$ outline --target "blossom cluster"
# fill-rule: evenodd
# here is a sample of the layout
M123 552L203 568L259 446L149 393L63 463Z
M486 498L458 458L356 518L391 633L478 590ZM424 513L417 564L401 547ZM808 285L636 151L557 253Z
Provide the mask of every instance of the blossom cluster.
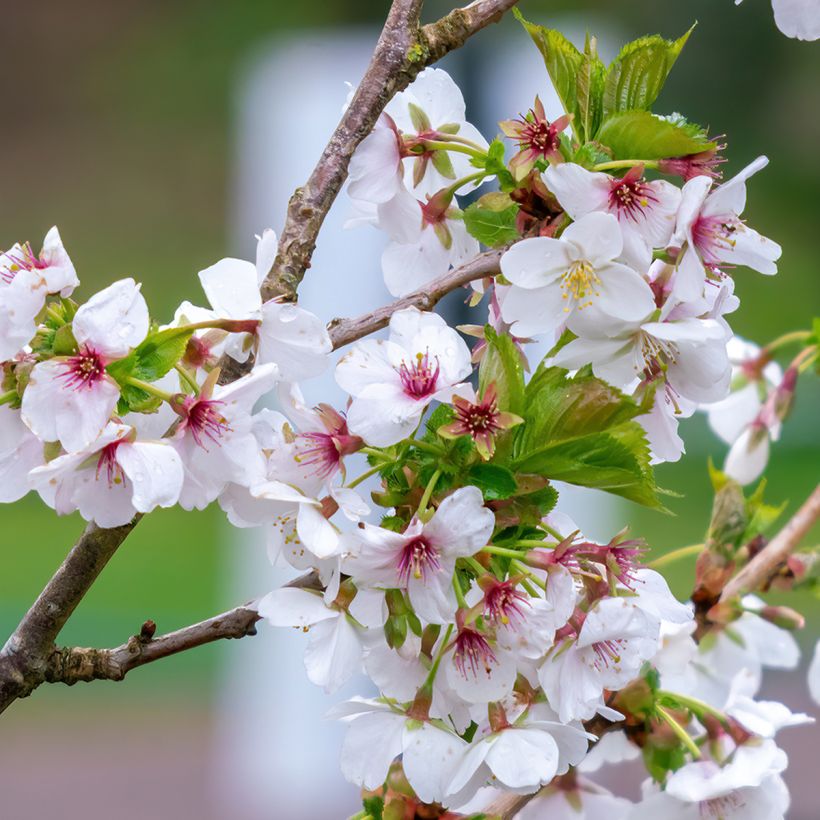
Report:
M116 527L158 507L203 508L216 501L235 527L262 529L271 560L308 574L258 600L258 613L271 624L308 630L305 664L309 680L331 692L364 670L378 695L341 704L332 713L348 725L341 759L344 776L366 790L379 790L398 764L416 799L466 811L491 788L539 795L520 817L546 816L559 805L586 806L588 816L781 817L789 802L781 776L787 760L773 739L778 729L808 720L779 704L756 700L763 666L795 667L798 650L779 613L750 597L704 630L692 604L676 600L663 576L641 562L647 547L624 530L598 544L556 508L558 479L661 507L650 463L677 460L684 449L677 422L703 408L718 434L732 445L725 472L743 484L756 479L791 403L797 376L816 349L782 373L772 354L734 339L725 316L738 308L732 275L738 265L772 276L781 249L742 220L748 179L768 162L761 157L727 182L720 182L721 146L689 124L641 111L614 114L677 148L667 156L628 155L612 118L596 129L571 106L551 123L538 99L528 113L499 125L515 147L508 161L502 139L487 140L467 121L463 96L446 72L429 68L393 100L351 158L348 194L355 204L353 224L369 223L390 238L380 263L392 294L405 297L477 255L482 244L504 248L498 275L473 283L470 302L487 304L487 323L462 329L481 338L472 348L440 315L410 306L393 312L387 337L360 339L335 364L335 381L350 396L345 408L307 406L298 383L329 368L333 344L322 320L295 304L261 298L259 287L277 252L272 230L259 236L256 263L226 258L198 274L209 307L184 302L167 325L153 322L138 283L123 278L79 304L72 297L80 282L55 227L37 255L29 244L16 245L0 257L0 501L15 501L32 489L60 515L75 511L102 527ZM636 754L640 747L651 776L638 806L595 787L587 776L604 763ZM528 344L546 339L551 349L528 379ZM246 369L235 382L221 383L228 360ZM468 204L465 198L490 181L499 188ZM380 484L366 499L360 487L371 476ZM364 456L369 469L354 478L347 474Z

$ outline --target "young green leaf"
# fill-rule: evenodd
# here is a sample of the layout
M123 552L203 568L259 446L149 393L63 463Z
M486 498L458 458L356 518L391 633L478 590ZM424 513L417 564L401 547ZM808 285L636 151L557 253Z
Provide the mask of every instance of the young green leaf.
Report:
M500 210L494 207L488 207L480 201L472 203L464 212L464 222L468 232L481 243L490 247L494 247L506 244L519 238L519 234L516 228L516 218L518 211L518 205L507 198L508 205Z
M129 376L148 382L155 381L168 373L181 358L192 335L192 331L182 328L168 328L164 330L150 333L143 342L126 357L111 364L107 369L108 373L122 385Z
M511 471L499 465L483 463L472 466L467 475L469 483L478 487L482 492L485 500L503 500L509 498L517 492L517 484L515 478Z
M611 149L614 159L632 159L651 160L688 155L716 148L716 144L708 140L702 129L679 118L663 118L645 111L637 110L615 114L606 119L598 132L596 140Z
M578 71L576 83L577 113L576 120L573 124L573 128L581 142L592 139L600 125L603 111L602 102L606 72L606 68L598 56L597 51L596 39L587 34L582 62Z
M584 59L578 49L559 32L531 23L524 18L517 8L513 8L513 13L526 30L541 53L550 77L566 113L577 113L577 77Z
M695 26L674 42L656 35L643 37L625 45L608 69L603 96L603 111L605 117L615 113L633 110L649 110L659 94L671 69Z
M524 377L521 356L511 337L505 334L500 335L488 324L485 328L485 336L487 347L479 368L479 391L482 396L489 385L494 383L496 388L499 409L521 415L524 407Z

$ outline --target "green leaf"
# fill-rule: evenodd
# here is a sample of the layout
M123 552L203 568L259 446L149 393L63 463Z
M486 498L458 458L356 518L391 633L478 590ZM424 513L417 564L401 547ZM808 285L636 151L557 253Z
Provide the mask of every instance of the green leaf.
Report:
M570 379L564 369L540 367L526 388L525 424L517 429L513 450L513 466L517 472L534 473L553 479L604 490L651 507L660 508L644 430L634 419L642 411L634 401L585 370Z
M574 45L559 32L528 22L517 9L513 7L513 13L526 30L541 53L554 87L560 99L565 112L574 114L577 110L577 77L583 62L583 56Z
M150 333L143 342L132 351L128 356L109 365L106 371L121 384L130 376L148 382L155 381L168 373L182 357L193 332L184 328L167 328L167 329Z
M482 463L474 465L468 472L468 481L479 488L482 492L485 500L490 501L507 499L516 493L517 485L515 478L511 471L499 465Z
M363 807L369 817L373 818L373 820L382 820L384 808L384 801L382 797L378 796L371 796L363 799Z
M125 384L120 387L121 392L117 407L117 414L121 416L129 412L152 413L156 411L162 403L161 399L151 395L144 391L131 385Z
M679 117L664 118L645 111L629 111L613 115L604 121L596 137L597 141L611 149L614 159L638 159L651 160L688 155L715 148L716 144L708 140L703 130Z
M494 382L496 388L498 405L501 410L505 410L521 416L525 402L525 392L523 366L520 354L511 337L505 334L500 335L488 324L484 329L487 348L479 368L479 391L482 396L488 386Z
M677 40L671 42L657 35L643 37L625 45L608 69L603 96L603 111L605 117L618 112L634 110L648 110L657 98L671 69L695 26Z
M480 201L472 203L464 212L464 222L468 232L480 242L490 247L494 247L506 244L519 238L519 233L516 227L516 218L519 206L507 199L509 204L504 208L500 210L493 207L488 207Z
M603 112L602 100L606 75L606 68L597 53L596 38L591 38L587 33L583 58L576 79L577 119L573 124L573 128L581 142L592 138L599 128Z

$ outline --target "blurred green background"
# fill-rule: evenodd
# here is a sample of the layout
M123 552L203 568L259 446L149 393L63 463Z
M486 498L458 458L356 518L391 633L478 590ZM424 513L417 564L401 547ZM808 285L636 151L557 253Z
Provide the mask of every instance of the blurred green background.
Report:
M248 58L274 35L320 27L381 22L389 4L382 0L316 0L312 2L195 0L123 2L49 0L8 4L3 15L5 40L15 54L0 77L6 120L0 132L0 245L30 238L36 248L49 225L57 222L83 282L81 299L115 278L131 274L141 282L156 318L166 320L182 298L200 299L196 272L229 252L226 230L229 202L234 91ZM679 111L729 140L727 177L764 152L773 164L749 184L748 222L785 247L778 277L769 278L741 269L736 278L742 308L731 320L737 333L763 342L787 330L808 327L820 295L817 260L820 108L817 103L820 46L786 39L776 30L768 1L749 0L737 9L730 0L522 1L521 10L530 18L548 24L571 12L576 18L594 15L619 27L629 39L654 31L673 38L700 21L655 108L660 113ZM144 521L115 557L63 633L63 642L102 646L122 642L150 617L165 631L208 616L230 604L219 585L226 527L217 509L195 514L161 510ZM83 524L75 517L60 519L32 498L0 510L0 633L7 635L65 554ZM9 715L22 721L113 700L118 708L178 701L188 709L208 706L219 649L204 648L132 673L124 684L42 688L31 702L18 703ZM711 497L705 470L709 455L722 462L724 448L710 436L701 418L681 426L690 451L681 464L659 468L659 483L684 495L670 502L675 518L625 507L622 516L654 546L653 555L703 539ZM769 473L771 502L789 501L792 510L818 479L817 386L801 384L795 413L774 452ZM692 564L682 563L675 580L676 592L686 594ZM299 140L300 111L281 125ZM531 47L511 20L499 26ZM453 5L430 2L427 19ZM480 35L487 43L503 32L491 29Z

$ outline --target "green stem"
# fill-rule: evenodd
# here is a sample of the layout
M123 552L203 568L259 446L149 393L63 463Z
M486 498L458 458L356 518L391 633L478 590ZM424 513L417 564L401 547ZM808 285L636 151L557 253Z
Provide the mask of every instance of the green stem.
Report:
M18 394L16 390L11 390L5 393L0 394L0 405L2 405L13 402L14 400L18 398Z
M710 714L719 719L722 723L726 723L726 715L719 710L698 699L663 690L657 690L657 696L674 700L684 706L697 715L704 714Z
M769 356L775 351L796 342L803 342L811 336L811 331L794 331L782 335L778 337L764 347L761 351L761 355Z
M431 687L434 681L444 653L447 647L450 636L453 630L453 624L448 625L448 626L436 656L423 686L426 687Z
M136 378L128 376L125 380L126 383L162 400L170 403L173 397L172 394L157 387L152 384Z
M476 158L486 158L487 154L483 151L477 150L466 145L434 140L424 140L422 144L425 150L443 150L463 153Z
M188 371L188 370L178 363L173 366L174 367L174 368L183 380L195 395L199 395L200 389L195 379Z
M442 474L442 470L436 470L429 481L426 487L418 507L417 513L423 520L427 512L427 506L437 483Z
M465 176L457 180L446 189L452 196L463 186L474 181L481 180L487 176L486 171L479 171L479 172Z
M456 135L447 134L444 140L446 142L455 142L472 148L484 155L486 155L486 153L481 145L469 139Z
M354 480L350 482L347 486L349 488L353 488L357 486L365 480L370 477L379 472L384 466L380 464L373 467L362 474Z
M643 165L647 168L654 169L658 169L659 161L634 159L628 159L626 160L610 161L598 164L592 167L594 171L600 171L622 169L628 169L639 165Z
M422 440L417 440L413 439L411 443L413 447L435 455L443 455L445 451L442 447L436 445Z
M488 573L487 568L486 568L472 556L468 556L463 559L476 573L479 577Z
M656 704L655 708L658 715L667 723L674 733L688 749L695 759L700 759L701 753L694 741L686 731L664 707Z
M683 558L698 554L704 549L704 543L698 543L675 549L646 564L650 568L655 569L677 561Z
M558 543L562 542L565 538L562 534L542 521L539 527L551 536L556 539Z
M468 608L460 583L456 574L454 572L452 580L452 585L455 593L459 608L464 609Z
M546 591L546 582L532 573L526 565L515 559L513 559L512 563L517 571L526 575L528 581L534 583ZM531 589L527 589L528 584L524 584L528 592L532 595L536 592Z
M360 449L359 452L365 455L376 457L384 460L384 455L383 451L375 448L365 446Z
M544 548L553 549L557 544L548 544L543 541L534 540L530 539L525 539L514 542L518 546L538 548Z
M490 545L484 547L481 551L489 554L520 559L524 556L521 551Z

